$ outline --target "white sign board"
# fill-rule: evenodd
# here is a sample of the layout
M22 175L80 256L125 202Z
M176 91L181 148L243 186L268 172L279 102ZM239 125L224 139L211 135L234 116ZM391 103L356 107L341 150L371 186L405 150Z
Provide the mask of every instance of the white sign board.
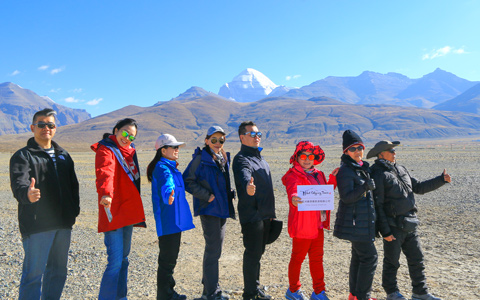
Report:
M297 185L297 194L301 199L302 203L298 203L298 211L311 211L334 210L334 190L333 185Z

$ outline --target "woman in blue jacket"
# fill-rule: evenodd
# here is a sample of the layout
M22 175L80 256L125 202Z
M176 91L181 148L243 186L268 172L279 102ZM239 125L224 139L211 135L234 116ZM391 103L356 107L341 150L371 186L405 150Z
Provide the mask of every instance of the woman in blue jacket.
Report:
M203 271L202 282L204 286L202 297L206 297L207 300L221 300L228 299L227 295L223 295L219 285L219 260L225 235L226 223L227 218L235 218L235 213L233 204L234 192L231 188L229 171L230 157L223 149L226 134L222 128L218 126L211 126L207 132L205 140L205 146L202 150L198 147L194 152L192 160L183 174L186 190L193 195L194 215L200 217L204 233L205 243L205 248L203 262Z
M188 203L185 197L185 190L181 172L177 169L179 153L179 147L185 146L183 142L178 142L175 137L169 134L164 134L159 136L156 142L155 147L157 151L156 155L147 167L147 178L152 184L152 201L157 233L159 241L159 252L157 278L157 300L186 300L186 295L180 295L173 289L175 285L175 281L173 277L173 273L179 253L181 238L181 232L194 228L192 217Z

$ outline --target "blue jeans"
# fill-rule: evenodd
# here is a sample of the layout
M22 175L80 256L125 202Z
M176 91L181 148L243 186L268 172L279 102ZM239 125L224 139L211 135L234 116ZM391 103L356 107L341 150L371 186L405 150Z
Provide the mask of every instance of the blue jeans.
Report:
M66 279L67 273L68 252L71 238L71 229L58 229L34 234L24 237L22 242L25 254L19 291L19 299L33 300L38 299L60 299Z
M126 299L127 289L128 265L129 265L128 256L130 251L133 228L133 226L131 225L116 230L110 231L104 233L104 242L107 249L108 259L108 263L102 278L99 295L99 300L103 300Z

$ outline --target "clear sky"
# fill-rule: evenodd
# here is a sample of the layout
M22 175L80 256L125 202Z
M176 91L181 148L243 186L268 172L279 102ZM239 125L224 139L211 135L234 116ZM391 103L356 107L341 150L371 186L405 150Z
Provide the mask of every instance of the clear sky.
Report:
M382 73L397 72L412 78L419 78L439 68L471 81L480 81L480 1L468 1L408 0L404 1L318 0L192 0L116 1L110 0L12 1L0 0L0 82L12 82L66 106L85 109L94 116L112 111L131 104L145 107L177 96L193 85L218 94L219 87L247 68L253 68L263 73L279 86L300 87L329 76L357 76L366 70Z

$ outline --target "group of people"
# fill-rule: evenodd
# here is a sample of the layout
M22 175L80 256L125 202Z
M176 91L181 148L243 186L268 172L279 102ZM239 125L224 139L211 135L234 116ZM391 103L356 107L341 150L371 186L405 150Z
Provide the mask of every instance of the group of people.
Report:
M395 148L400 142L380 141L368 153L366 158L377 157L372 167L363 160L365 145L355 132L348 130L343 133L343 153L340 165L328 177L315 167L324 162L325 154L321 147L308 141L299 142L290 160L291 167L282 178L289 200L288 232L292 240L292 251L288 269L289 286L284 297L289 300L307 300L301 289L300 275L302 263L308 253L313 286L310 300L327 300L323 265L324 229L330 229L330 210L299 210L298 205L303 203L296 187L303 185L331 185L338 190L340 196L333 236L350 241L352 246L349 276L349 300L373 299L370 294L378 256L374 243L375 235L383 237L384 253L382 284L387 294L387 300L402 300L396 279L401 251L407 258L413 290L412 299L439 300L428 292L425 278L423 256L419 241L414 193L422 194L438 188L452 179L445 171L438 177L422 182L410 176L406 168L395 162ZM260 284L260 262L266 246L277 239L282 229L282 222L276 219L274 190L269 165L261 154L261 133L253 121L240 123L238 130L241 147L233 160L234 190L230 178L230 153L225 151L226 133L219 125L208 128L202 148L198 147L183 174L177 168L180 148L186 145L169 134L161 134L155 142L156 154L147 167L147 180L151 182L153 211L159 247L157 278L157 300L185 300L187 296L176 293L173 275L180 249L182 232L195 228L186 192L193 195L193 215L200 217L205 243L202 278L203 288L201 300L226 300L230 297L219 286L219 262L225 235L227 218L236 218L234 203L238 198L238 213L245 251L243 257L244 300L272 300ZM28 140L27 146L17 151L10 160L10 177L13 194L18 201L18 219L25 254L19 291L19 299L60 299L67 275L67 265L72 227L80 211L79 185L71 156L53 140L56 130L56 112L50 108L35 113L30 127L34 136ZM111 133L106 133L100 141L90 147L95 153L96 188L98 195L98 232L103 232L108 260L100 285L99 299L127 299L128 259L134 227L145 227L145 215L140 194L140 170L134 144L138 128L137 122L129 117L116 122Z

